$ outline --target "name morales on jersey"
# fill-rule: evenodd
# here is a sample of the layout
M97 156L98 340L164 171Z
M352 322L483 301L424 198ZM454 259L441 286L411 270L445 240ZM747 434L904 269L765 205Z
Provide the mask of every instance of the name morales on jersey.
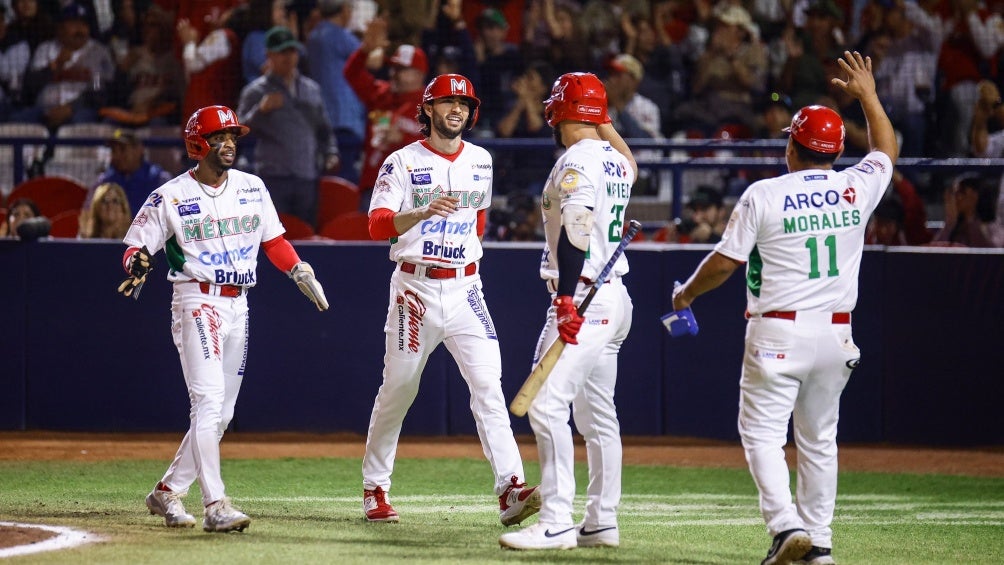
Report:
M224 265L246 260L253 257L251 252L256 248L253 246L248 246L238 249L230 250L220 253L211 253L207 251L200 253L198 257L201 263L208 265Z
M855 209L822 213L783 218L784 233L810 232L860 225L861 221L861 212Z
M185 223L182 227L184 241L200 241L247 233L252 233L257 230L261 223L261 217L256 214L221 219L217 220L210 217Z
M801 193L785 196L783 211L796 210L807 208L821 208L824 206L833 206L838 205L842 196L849 203L854 204L855 200L855 193L851 187L842 193L835 190L828 190L824 192Z
M435 188L414 188L412 196L413 198L413 207L417 208L428 205L435 199L447 194L461 199L458 205L459 208L481 208L486 199L486 191L453 190L448 192L443 190L438 184Z
M214 271L216 285L217 284L250 285L255 283L255 271L251 269L247 269L241 272L229 271L218 269Z
M462 245L457 247L440 245L430 241L423 241L423 258L438 258L458 260L459 259L466 259L466 247Z

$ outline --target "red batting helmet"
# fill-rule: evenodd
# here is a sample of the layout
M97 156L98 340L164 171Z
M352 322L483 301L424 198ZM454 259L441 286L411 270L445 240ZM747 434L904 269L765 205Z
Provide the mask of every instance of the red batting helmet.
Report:
M243 136L250 132L250 128L239 123L235 113L230 108L220 105L215 105L202 108L194 112L187 122L184 135L188 157L194 160L200 160L210 153L211 148L206 139L209 135L222 130L228 130L238 137Z
M607 95L603 84L597 76L591 73L574 72L561 75L553 84L550 97L544 101L545 105L544 114L549 125L555 127L561 122L567 120L585 122L599 125L605 122L607 115Z
M436 99L456 96L464 98L470 103L470 114L464 128L469 130L474 126L478 118L478 108L480 104L480 100L475 94L472 82L461 74L443 74L434 78L427 86L423 94L422 103L431 103ZM422 114L421 106L418 113Z
M817 105L802 107L792 118L791 125L783 130L790 133L791 138L807 148L817 152L831 154L838 153L844 149L845 130L843 122L838 113L828 107Z

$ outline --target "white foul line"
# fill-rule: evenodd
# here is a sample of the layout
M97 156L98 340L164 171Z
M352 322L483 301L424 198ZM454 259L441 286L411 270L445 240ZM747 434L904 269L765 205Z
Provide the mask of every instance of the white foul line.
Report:
M34 553L63 549L102 540L98 535L66 527L9 522L0 522L0 527L34 528L56 533L57 535L42 542L0 549L0 558L3 558Z

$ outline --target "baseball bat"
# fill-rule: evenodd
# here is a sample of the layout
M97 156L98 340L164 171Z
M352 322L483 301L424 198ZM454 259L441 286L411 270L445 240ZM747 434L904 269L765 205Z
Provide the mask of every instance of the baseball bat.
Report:
M559 336L550 346L534 367L516 395L510 405L510 412L520 418L525 415L538 392L556 364L562 353L566 344ZM629 243L641 228L641 223L636 220L631 220L628 227L619 244L602 270L587 295L577 309L578 316L583 316L588 306L598 290L607 279L616 262Z

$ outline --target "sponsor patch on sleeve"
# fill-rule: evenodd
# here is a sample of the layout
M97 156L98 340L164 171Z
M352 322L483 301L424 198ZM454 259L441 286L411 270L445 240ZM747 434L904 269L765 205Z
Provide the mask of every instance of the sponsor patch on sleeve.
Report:
M578 188L580 183L580 174L576 171L571 169L567 169L562 172L559 184L559 188L562 194L565 195L575 192Z

